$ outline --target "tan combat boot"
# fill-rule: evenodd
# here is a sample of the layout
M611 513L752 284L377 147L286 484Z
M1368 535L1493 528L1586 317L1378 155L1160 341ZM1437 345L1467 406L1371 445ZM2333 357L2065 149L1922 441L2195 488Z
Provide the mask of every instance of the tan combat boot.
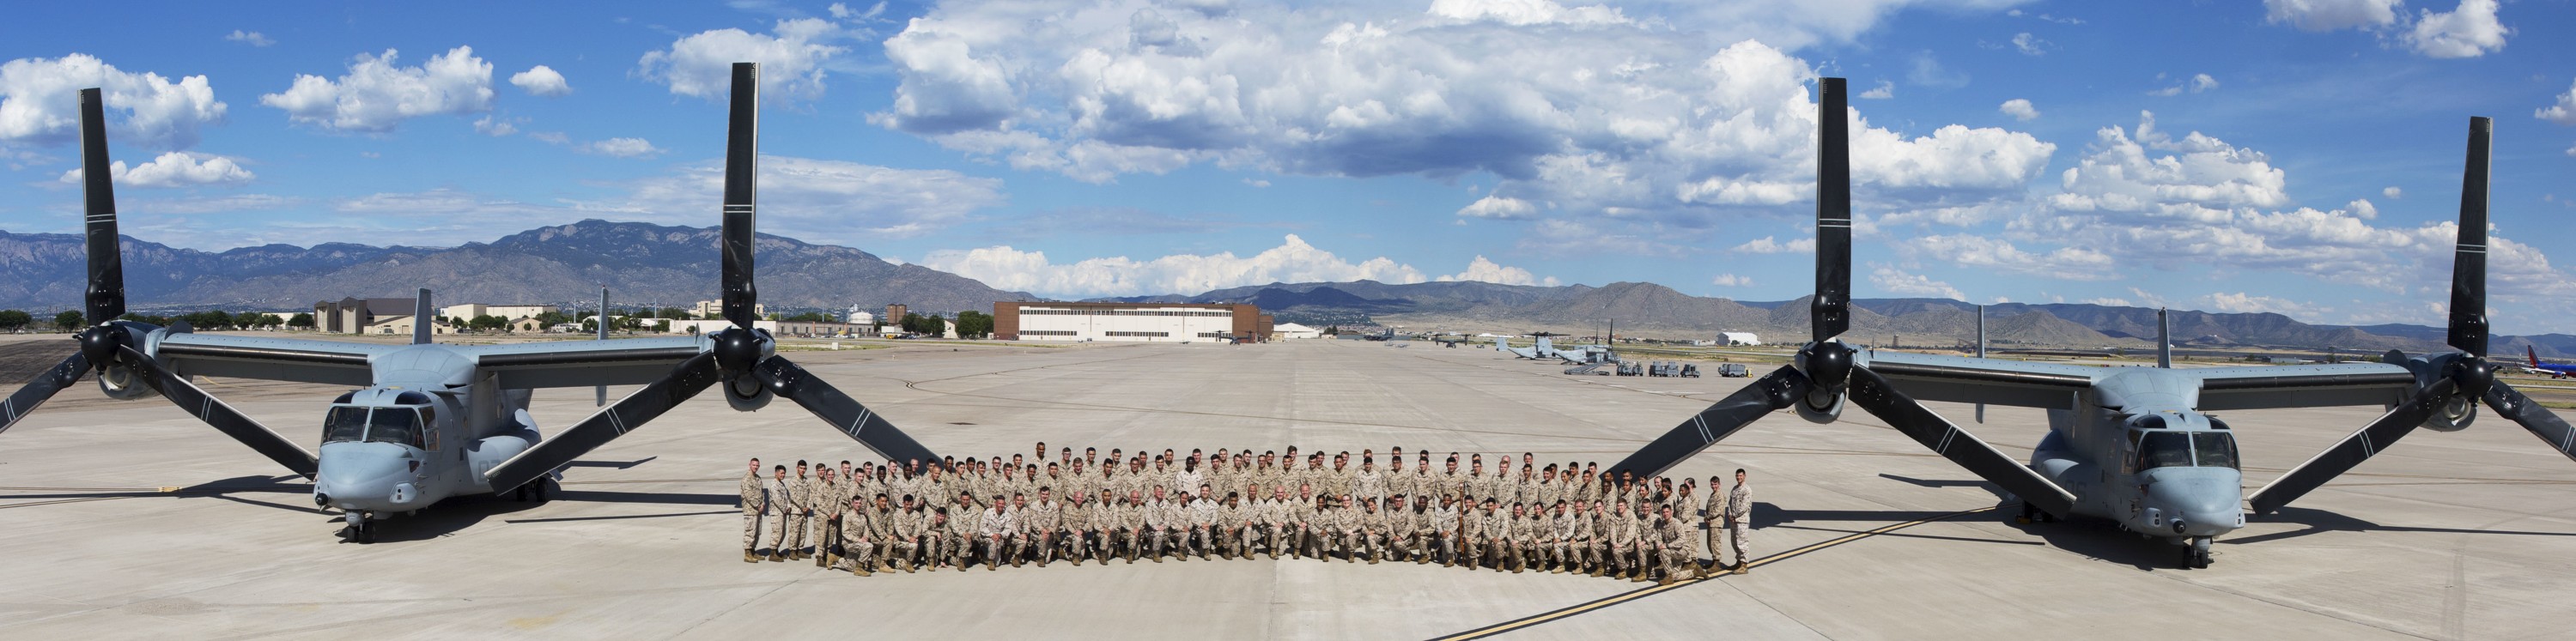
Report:
M754 550L746 549L743 553L743 560L747 563L755 563L759 562L760 558Z
M854 563L851 572L854 576L861 577L868 577L874 575L867 566L872 564L868 563Z

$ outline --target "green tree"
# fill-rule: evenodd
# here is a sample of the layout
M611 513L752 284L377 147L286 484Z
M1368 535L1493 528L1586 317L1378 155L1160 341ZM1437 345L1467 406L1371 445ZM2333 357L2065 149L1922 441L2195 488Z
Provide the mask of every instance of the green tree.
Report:
M8 310L0 310L0 330L17 330L22 329L33 322L33 315L21 310L12 309Z
M1329 326L1321 332L1322 335L1331 336L1338 336L1340 332L1337 326Z
M288 318L284 323L287 327L303 329L312 329L316 327L316 322L314 316L310 313L299 312Z
M966 338L982 338L990 336L994 329L994 319L992 315L972 310L960 311L956 321L957 331L960 336Z
M559 324L573 322L573 318L560 312L549 311L538 314L535 317L541 324L549 327Z
M830 322L832 319L828 316L819 312L805 312L785 317L784 320L792 322Z
M947 321L943 316L935 314L922 319L922 334L935 336L944 335L948 325Z
M78 310L62 311L54 316L54 323L56 328L61 331L68 332L78 331L87 325L85 313Z
M466 323L468 327L478 331L490 331L503 329L508 326L509 320L489 314L476 316Z
M907 312L900 320L898 324L901 330L907 333L921 333L925 318L917 313L911 313Z
M263 327L277 327L285 324L286 320L274 314L259 314L249 322L252 325Z

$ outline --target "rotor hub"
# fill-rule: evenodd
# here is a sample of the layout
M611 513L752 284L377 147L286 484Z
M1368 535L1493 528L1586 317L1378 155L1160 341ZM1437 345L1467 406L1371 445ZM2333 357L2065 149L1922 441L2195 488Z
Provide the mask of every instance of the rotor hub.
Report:
M2481 357L2470 356L2451 361L2445 366L2444 376L2454 382L2459 394L2463 397L2473 399L2483 397L2494 382L2497 366Z
M113 324L101 324L83 331L78 337L81 352L89 361L93 368L103 369L118 359L118 348L127 343L128 334L125 329Z
M1851 348L1837 341L1828 340L1811 344L1801 350L1799 357L1801 369L1816 386L1825 390L1840 390L1848 381L1855 365L1855 354Z
M710 350L719 369L729 374L749 373L762 357L767 337L748 329L737 327L718 332L713 338L714 344Z

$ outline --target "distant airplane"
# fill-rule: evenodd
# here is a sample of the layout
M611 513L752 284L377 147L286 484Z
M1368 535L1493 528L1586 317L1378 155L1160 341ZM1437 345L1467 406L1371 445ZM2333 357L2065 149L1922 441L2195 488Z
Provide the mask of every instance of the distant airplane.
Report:
M2555 364L2545 363L2537 358L2535 350L2527 345L2526 350L2528 366L2524 368L2527 373L2538 375L2545 374L2554 379L2561 379L2571 375L2576 375L2576 365L2566 364Z

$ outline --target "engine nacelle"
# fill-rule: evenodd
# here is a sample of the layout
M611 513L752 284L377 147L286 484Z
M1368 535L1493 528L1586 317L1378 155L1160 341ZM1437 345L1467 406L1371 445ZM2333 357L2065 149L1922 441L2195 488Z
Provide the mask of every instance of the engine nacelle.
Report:
M1816 389L1792 404L1800 417L1811 422L1819 424L1828 424L1836 422L1846 403L1847 394Z
M119 400L133 400L151 398L159 396L159 392L144 384L132 368L121 364L111 364L102 370L97 378L100 389L108 397Z
M2466 428L2473 422L2477 415L2477 400L2463 395L2454 395L2449 401L2437 408L2432 417L2420 424L2421 428L2442 432L2456 432Z
M722 388L725 399L732 408L738 411L756 411L766 406L775 397L768 387L752 376L746 375L738 375L719 382L718 387Z

